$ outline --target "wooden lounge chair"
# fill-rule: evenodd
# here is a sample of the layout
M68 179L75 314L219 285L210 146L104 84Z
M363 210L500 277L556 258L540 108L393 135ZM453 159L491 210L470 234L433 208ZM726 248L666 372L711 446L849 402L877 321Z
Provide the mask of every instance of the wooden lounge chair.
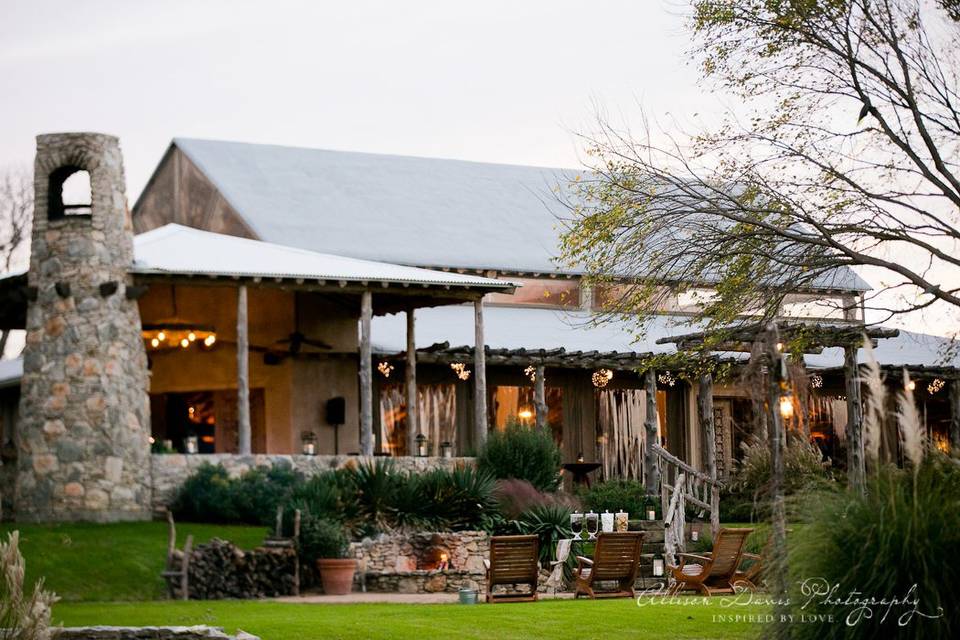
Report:
M764 580L764 573L768 567L770 559L773 553L773 538L771 534L767 540L760 554L744 552L741 555L741 560L733 579L734 586L741 586L752 591L757 591L760 585ZM750 561L750 565L744 566L744 561ZM787 528L786 533L792 533L792 529Z
M718 534L710 556L705 556L687 553L679 553L680 561L678 566L669 568L674 583L670 590L670 594L676 594L685 589L693 589L705 595L730 594L734 593L734 576L741 560L743 547L748 536L753 532L753 528L722 528Z
M538 556L539 552L539 540L537 535L513 535L511 536L495 536L490 539L490 559L484 561L487 585L486 599L487 603L498 602L536 601L539 572ZM509 592L504 594L493 594L493 587L499 585L525 585L530 585L530 593Z
M608 597L635 597L634 584L638 576L644 532L618 532L616 533L600 533L597 540L593 559L577 556L578 563L575 573L575 598L585 595L591 598ZM615 582L617 587L612 590L601 590L596 587L602 582Z

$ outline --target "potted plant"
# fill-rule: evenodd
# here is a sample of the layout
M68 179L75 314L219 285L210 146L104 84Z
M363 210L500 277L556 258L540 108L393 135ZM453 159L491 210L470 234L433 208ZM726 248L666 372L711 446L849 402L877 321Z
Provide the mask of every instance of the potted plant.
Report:
M307 560L314 559L319 572L324 592L329 595L344 595L351 592L356 568L356 559L348 557L349 542L342 526L337 522L321 518L306 516L301 523L300 540L302 557Z

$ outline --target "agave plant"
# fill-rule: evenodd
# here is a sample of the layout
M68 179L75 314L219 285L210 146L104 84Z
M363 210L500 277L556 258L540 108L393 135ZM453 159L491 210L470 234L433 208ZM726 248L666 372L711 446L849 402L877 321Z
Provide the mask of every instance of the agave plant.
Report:
M0 541L0 640L49 640L52 636L53 631L50 626L51 607L58 599L55 595L43 590L43 579L39 580L29 596L24 592L25 561L19 550L19 531L12 531L5 542Z

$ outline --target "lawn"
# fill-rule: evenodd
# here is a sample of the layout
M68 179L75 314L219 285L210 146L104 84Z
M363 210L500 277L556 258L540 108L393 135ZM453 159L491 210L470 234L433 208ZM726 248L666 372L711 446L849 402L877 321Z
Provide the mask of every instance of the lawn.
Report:
M43 575L47 587L66 601L117 601L152 600L165 597L164 584L160 576L165 564L167 540L167 525L163 522L140 522L142 523L41 525L0 523L0 532L5 538L8 531L19 529L21 533L20 547L26 561L28 585ZM182 546L186 535L193 534L195 545L215 537L229 539L243 548L252 548L262 542L267 529L256 527L179 523L178 528L178 545Z
M756 636L760 625L744 620L737 622L714 621L713 615L763 615L768 609L757 605L723 608L721 598L712 598L706 606L698 599L682 599L685 603L640 607L631 599L591 601L585 600L467 606L458 605L364 604L296 604L265 601L152 602L146 603L73 603L56 605L54 619L67 626L102 624L121 625L140 625L205 624L222 627L230 634L242 629L268 640L300 640L304 638L359 639L380 638L421 640L425 638L437 638L525 640L567 638L589 639L594 638L751 638Z

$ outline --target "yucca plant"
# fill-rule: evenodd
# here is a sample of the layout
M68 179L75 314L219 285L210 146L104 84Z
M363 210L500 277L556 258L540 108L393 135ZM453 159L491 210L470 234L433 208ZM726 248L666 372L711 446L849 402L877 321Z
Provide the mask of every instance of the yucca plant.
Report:
M539 553L541 567L549 567L549 562L555 558L557 543L562 539L572 538L572 531L570 527L570 509L561 505L552 504L535 506L521 514L511 525L515 533L526 534L536 534L539 538Z
M27 595L24 590L25 561L19 550L19 531L14 531L9 534L6 542L0 541L0 597L0 640L50 640L53 631L50 626L51 607L58 600L55 595L44 590L42 578L36 583L31 594Z

